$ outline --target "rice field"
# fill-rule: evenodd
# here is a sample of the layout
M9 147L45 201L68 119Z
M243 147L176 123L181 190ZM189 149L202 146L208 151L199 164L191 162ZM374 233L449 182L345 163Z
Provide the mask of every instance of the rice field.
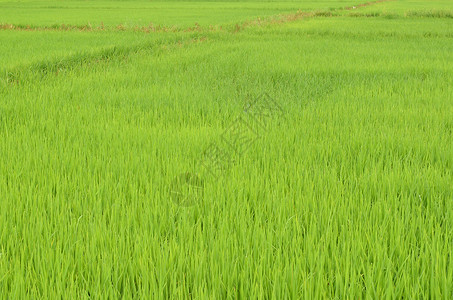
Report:
M399 299L404 298L453 299L453 5L447 0L347 1L195 1L146 2L142 1L0 1L0 292L3 299L70 298L233 299Z

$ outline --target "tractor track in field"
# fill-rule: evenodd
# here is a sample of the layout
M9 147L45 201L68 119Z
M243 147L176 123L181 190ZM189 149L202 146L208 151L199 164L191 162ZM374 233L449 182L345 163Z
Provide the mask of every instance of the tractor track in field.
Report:
M298 11L294 13L271 16L263 19L259 18L227 26L223 25L210 25L202 27L197 23L193 26L184 28L173 26L164 26L151 24L146 26L141 26L127 27L122 24L111 26L106 26L102 23L98 26L92 26L91 24L81 25L74 25L66 24L47 26L19 25L4 23L0 23L0 30L23 31L75 31L98 32L108 31L119 32L123 31L151 33L154 32L172 32L176 33L187 32L199 32L206 33L210 32L229 31L236 32L249 27L286 23L296 21L304 18L319 17L332 17L337 16L342 12L374 5L384 2L393 1L397 0L377 0L337 9L333 11L327 10L305 11Z

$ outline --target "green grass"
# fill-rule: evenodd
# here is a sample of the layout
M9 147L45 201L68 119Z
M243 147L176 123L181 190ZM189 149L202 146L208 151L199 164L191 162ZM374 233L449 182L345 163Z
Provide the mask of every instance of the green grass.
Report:
M406 16L390 19L384 17L308 17L294 22L253 25L240 30L154 33L114 32L44 32L0 31L17 46L0 46L4 49L19 49L14 59L2 57L6 74L0 77L0 289L4 298L221 298L308 298L421 298L450 299L453 294L453 142L453 46L451 42L453 19ZM273 118L268 128L243 155L232 155L235 161L218 179L209 176L197 162L203 152L242 113L245 104L265 91L285 110L284 116ZM170 190L175 177L188 171L204 179L203 195L190 207L179 206L172 201ZM36 53L27 48L26 38L36 45ZM332 6L347 6L333 1Z
M357 1L346 0L342 1L335 0L311 1L162 1L158 2L150 1L32 1L0 1L0 24L5 23L21 25L33 25L48 26L65 24L98 26L102 23L106 26L115 26L121 24L127 27L152 24L165 26L184 27L192 26L196 23L204 26L243 21L251 18L262 17L302 10L326 9L331 8L339 8L359 2L366 2L361 0Z
M401 0L399 1L390 1L381 3L379 6L371 6L365 7L358 12L353 11L349 13L354 14L364 14L365 16L370 14L381 15L388 17L399 18L403 17L442 18L453 18L453 6L451 5L451 1L445 0L426 1L422 0Z
M126 45L131 47L140 45L146 42L159 39L160 34L146 35L141 32L97 32L75 31L39 31L35 32L23 31L0 30L0 39L4 42L0 44L0 69L4 71L20 68L26 68L33 64L47 62L53 65L56 61L68 59L74 57L83 57L91 54L96 55L101 51L105 49L110 49L116 46Z

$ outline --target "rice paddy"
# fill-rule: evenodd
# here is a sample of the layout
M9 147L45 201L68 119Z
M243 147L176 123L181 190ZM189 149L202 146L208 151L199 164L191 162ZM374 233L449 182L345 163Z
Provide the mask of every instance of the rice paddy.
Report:
M372 2L358 1L227 2L63 1L0 1L0 202L0 290L2 298L81 298L226 299L415 298L452 299L453 293L453 10L450 1L401 0ZM269 104L267 113L255 113L264 103Z

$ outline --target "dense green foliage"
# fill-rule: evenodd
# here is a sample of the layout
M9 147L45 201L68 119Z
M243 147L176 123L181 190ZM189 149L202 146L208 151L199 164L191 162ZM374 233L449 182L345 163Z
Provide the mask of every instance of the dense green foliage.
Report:
M99 26L102 22L106 26L114 26L122 24L123 26L146 25L152 23L156 25L183 26L190 26L196 23L202 25L228 23L254 17L275 15L275 14L292 12L301 9L307 10L328 7L339 8L354 2L350 0L342 1L335 0L331 1L326 0L320 1L199 1L119 1L40 1L29 0L17 2L0 1L0 7L1 23L9 23L35 26L40 25L58 25L62 24Z
M96 2L75 1L55 2L0 2L0 7L11 9L7 16L0 14L0 23L36 25L35 31L2 28L0 90L0 288L3 298L117 298L121 297L186 298L276 298L422 298L451 299L453 292L453 23L447 1L430 2L401 0L348 9L352 1L298 2ZM250 102L266 91L283 110L285 115L270 119L268 126L243 154L233 154L234 161L219 178L213 178L198 163L203 151L225 131ZM182 15L152 11L166 26L180 22L183 29L200 22L201 29L147 32L130 27L117 31L114 26L130 17L142 27L146 11L140 9L131 17L127 9L151 5L173 9ZM203 192L187 208L171 200L173 179L187 171L203 178ZM58 25L70 14L74 25L103 21L112 26L104 30L43 28L53 18L52 11L39 12L43 5L75 9L59 15ZM89 7L118 7L110 21L98 19L87 20ZM309 14L263 18L289 9L295 14L301 8ZM205 13L203 7L213 8L213 14ZM214 31L208 25L219 25Z

